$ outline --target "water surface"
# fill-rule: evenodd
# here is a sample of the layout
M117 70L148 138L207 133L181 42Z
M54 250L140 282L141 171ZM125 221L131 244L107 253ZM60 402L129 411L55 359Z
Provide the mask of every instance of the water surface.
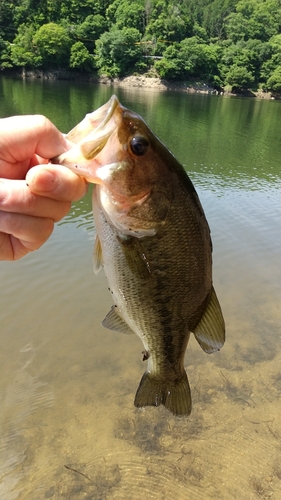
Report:
M111 300L104 274L92 274L92 256L94 229L91 211L90 193L82 200L74 204L70 213L56 228L50 240L38 251L17 262L1 263L0 400L0 500L82 499L213 499L281 499L281 423L281 350L280 309L281 287L280 256L281 245L280 216L280 134L281 102L130 89L126 90L71 82L24 81L1 78L0 83L0 116L31 113L44 113L64 132L68 131L88 112L106 102L114 90L123 104L137 111L184 165L198 192L211 228L214 248L214 284L222 306L227 326L227 340L222 350L209 356L203 352L192 337L188 347L185 362L193 398L193 411L189 418L175 418L162 407L139 410L133 407L134 395L145 367L141 356L142 346L138 337L122 335L103 329L100 323L110 308Z

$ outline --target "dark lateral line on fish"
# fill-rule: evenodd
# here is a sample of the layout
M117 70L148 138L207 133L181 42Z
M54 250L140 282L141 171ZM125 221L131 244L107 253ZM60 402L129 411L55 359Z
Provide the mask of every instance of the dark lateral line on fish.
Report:
M88 479L90 481L92 481L87 475L67 465L64 465L65 468L81 475Z

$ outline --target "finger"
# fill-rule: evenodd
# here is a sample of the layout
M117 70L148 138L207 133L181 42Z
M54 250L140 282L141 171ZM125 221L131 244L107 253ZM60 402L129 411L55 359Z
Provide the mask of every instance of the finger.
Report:
M0 211L5 212L9 212L17 214L29 215L35 217L42 217L51 219L56 222L62 219L67 214L70 209L71 205L70 201L58 201L50 198L39 196L31 192L25 181L16 180L0 179Z
M29 252L36 250L41 247L50 236L54 227L54 223L52 219L43 218L28 216L20 214L15 214L7 212L0 212L0 260L17 260L25 255Z
M21 116L16 116L0 119L0 176L8 178L23 178L29 168L34 165L43 161L36 161L37 155L43 159L48 159L58 155L66 151L71 148L71 144L66 140L64 136L55 126L52 122L42 115L25 115ZM19 168L21 177L16 177Z
M28 171L26 178L27 183L31 191L35 194L61 201L77 201L86 194L88 185L84 178L76 175L67 168L63 166L59 165L48 164L43 166L42 165L34 167Z
M70 147L64 136L49 119L42 115L22 115L5 118L0 120L0 131L1 129L0 145L5 147L1 147L1 151L5 150L6 157L7 161L23 161L27 158L31 158L35 153L44 158L51 158L62 153Z

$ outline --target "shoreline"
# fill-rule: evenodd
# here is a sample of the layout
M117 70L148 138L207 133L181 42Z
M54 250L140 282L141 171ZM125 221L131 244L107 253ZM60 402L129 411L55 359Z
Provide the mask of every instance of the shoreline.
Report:
M203 82L188 82L163 80L159 78L154 78L142 76L131 76L120 78L116 78L111 81L107 82L103 78L99 78L99 83L110 84L114 86L126 88L142 88L169 91L174 91L185 92L191 94L204 94L222 96L230 96L253 97L264 99L276 99L271 95L273 94L260 91L256 92L251 90L247 90L235 93L226 90L222 88L219 89L215 88L208 84Z
M120 77L112 79L108 77L98 77L98 75L64 70L27 70L23 68L22 70L12 68L1 71L2 75L25 79L25 78L49 80L83 81L97 83L114 87L133 88L138 88L162 91L173 91L184 92L192 94L205 94L221 96L226 96L255 97L261 99L279 99L281 96L276 96L269 92L247 90L239 92L231 92L222 88L218 89L204 82L197 82L171 81L162 79L158 77L149 77L144 75Z

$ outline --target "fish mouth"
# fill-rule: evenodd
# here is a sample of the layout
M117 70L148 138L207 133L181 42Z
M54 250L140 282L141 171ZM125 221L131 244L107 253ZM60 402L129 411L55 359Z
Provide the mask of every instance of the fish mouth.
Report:
M101 179L97 177L95 172L101 165L95 159L105 146L109 138L120 123L122 119L121 106L117 97L113 94L108 102L93 112L86 115L84 119L66 135L66 139L73 143L73 148L62 154L51 159L49 162L64 165L78 175L83 176L89 182L101 184ZM115 112L119 106L121 112Z

